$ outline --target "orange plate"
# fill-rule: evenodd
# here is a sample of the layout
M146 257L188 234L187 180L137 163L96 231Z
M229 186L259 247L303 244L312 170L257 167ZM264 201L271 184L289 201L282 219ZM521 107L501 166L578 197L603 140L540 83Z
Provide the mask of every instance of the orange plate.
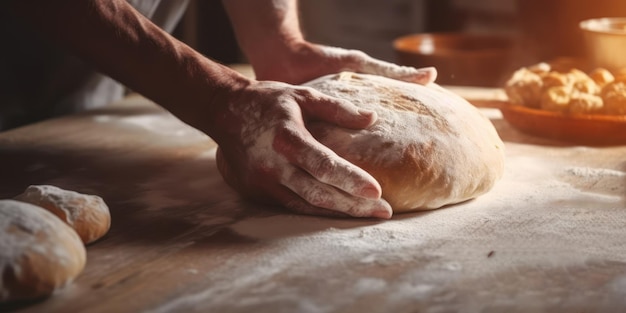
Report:
M594 145L611 145L626 144L626 115L567 115L555 112L540 110L516 105L504 104L499 106L504 118L504 119L514 127L525 133L542 137L566 141L574 143Z

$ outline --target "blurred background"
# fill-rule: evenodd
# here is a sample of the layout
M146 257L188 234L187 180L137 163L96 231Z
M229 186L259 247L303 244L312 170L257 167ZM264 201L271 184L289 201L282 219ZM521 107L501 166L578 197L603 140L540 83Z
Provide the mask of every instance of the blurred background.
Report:
M434 33L472 34L506 39L510 44L502 57L506 59L506 64L481 65L479 58L472 61L479 66L494 66L500 69L489 75L499 76L473 83L479 85L499 85L513 68L562 57L583 58L585 53L577 23L587 18L626 16L626 0L384 0L300 0L301 24L307 38L314 42L341 47L361 50L375 57L396 63L419 62L426 66L432 60L425 58L408 60L400 59L393 43L400 37L413 34ZM238 49L233 33L220 1L204 1L192 0L188 11L176 30L175 35L208 56L223 63L245 63L245 58ZM489 45L488 41L467 48L468 43L452 44L456 55L448 57L458 59L470 54L475 55L482 45ZM467 81L459 80L468 69L457 67L440 77L445 82L464 84L473 84L471 79Z

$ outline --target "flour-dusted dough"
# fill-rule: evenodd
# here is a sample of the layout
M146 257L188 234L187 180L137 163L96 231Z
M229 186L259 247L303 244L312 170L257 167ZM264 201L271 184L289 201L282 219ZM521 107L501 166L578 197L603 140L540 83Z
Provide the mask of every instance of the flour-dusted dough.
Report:
M50 295L56 290L70 283L84 268L86 261L86 250L76 232L51 213L39 207L27 203L11 200L0 200L0 302L17 300L34 299Z
M111 219L108 207L101 197L93 195L87 195L49 185L34 185L29 187L22 193L13 199L25 202L39 206L53 213L76 231L85 244L90 243L104 236L110 227Z
M389 202L395 212L432 209L474 198L490 190L503 173L504 161L504 146L491 122L469 103L460 97L434 84L426 86L403 82L378 76L350 73L342 73L322 77L305 84L331 96L348 100L360 107L375 111L378 115L377 123L364 130L345 129L319 122L308 123L307 127L316 138L344 158L367 171L379 181L383 191L383 198Z

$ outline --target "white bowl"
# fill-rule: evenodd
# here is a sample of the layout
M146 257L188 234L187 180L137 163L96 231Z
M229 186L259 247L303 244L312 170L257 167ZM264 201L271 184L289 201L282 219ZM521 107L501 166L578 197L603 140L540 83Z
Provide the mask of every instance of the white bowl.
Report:
M611 71L617 71L626 68L626 17L624 18L601 18L582 21L579 25L584 37L588 59L592 66L605 68Z

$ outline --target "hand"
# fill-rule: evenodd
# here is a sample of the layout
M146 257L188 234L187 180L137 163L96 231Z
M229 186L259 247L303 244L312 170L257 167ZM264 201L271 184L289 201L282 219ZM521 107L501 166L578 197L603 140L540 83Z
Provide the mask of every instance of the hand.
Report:
M362 73L379 75L399 80L421 84L427 84L435 81L437 73L433 67L417 69L412 67L401 66L373 58L361 51L344 49L313 44L306 41L300 41L296 43L283 43L283 49L272 49L272 56L264 56L262 62L252 64L259 80L273 80L285 82L292 84L301 84L321 76L342 71L350 71Z
M376 118L375 112L361 111L349 102L326 96L311 88L291 86L283 83L267 81L256 81L226 97L226 105L217 113L214 127L219 133L214 135L220 146L217 156L218 166L225 180L240 193L255 200L280 204L296 212L320 215L348 215L358 217L391 218L392 210L388 203L381 198L381 188L374 178L364 171L341 158L332 151L316 141L306 129L303 118L323 120L347 128L363 128L372 124Z

